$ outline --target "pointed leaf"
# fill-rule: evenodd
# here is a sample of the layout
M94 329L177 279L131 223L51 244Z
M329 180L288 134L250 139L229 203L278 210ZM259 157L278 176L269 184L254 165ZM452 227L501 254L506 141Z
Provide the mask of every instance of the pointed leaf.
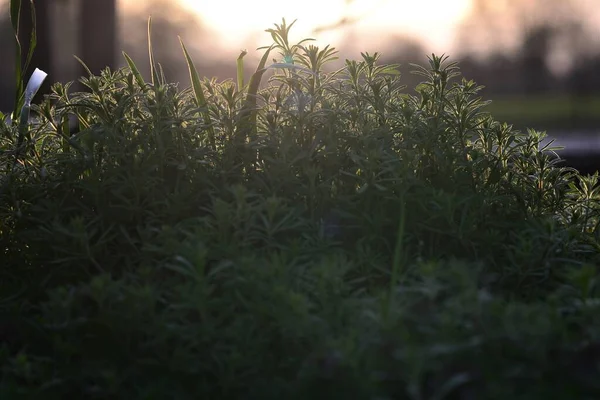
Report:
M147 31L148 43L149 60L150 64L151 80L152 85L157 85L159 82L159 78L158 73L156 69L155 60L153 50L151 34L152 22L152 17L148 17L148 27Z
M215 137L206 101L201 84L198 74L192 59L189 54L180 36L179 39L188 67L191 82L197 106L203 110L202 112L203 118L208 130L209 140L213 150L216 149Z
M132 59L131 58L127 53L124 52L122 53L130 69L139 86L143 89L146 87L146 83L142 75Z
M82 66L86 72L89 76L93 76L94 75L82 59L75 55L74 56L74 57Z
M244 67L243 57L247 54L247 50L243 50L240 54L237 59L237 79L238 91L242 91L244 84L244 72L243 65Z

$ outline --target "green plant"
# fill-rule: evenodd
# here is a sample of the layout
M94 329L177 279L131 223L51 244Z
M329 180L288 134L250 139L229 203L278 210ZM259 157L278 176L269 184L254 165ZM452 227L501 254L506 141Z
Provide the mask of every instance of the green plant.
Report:
M594 352L600 339L598 312L598 178L557 166L551 146L541 146L542 132L519 132L489 116L476 84L459 77L458 65L432 54L428 67L414 67L423 80L413 93L405 92L396 65L379 65L379 54L363 53L359 61L348 60L340 70L326 73L322 67L337 55L334 48L288 42L290 26L285 21L268 30L273 40L247 84L241 72L235 82L202 78L182 41L192 88L182 90L166 81L152 51L149 28L151 79L147 83L133 59L124 54L128 67L80 78L87 91L71 94L68 84L56 84L41 104L30 107L37 118L30 120L19 168L9 169L19 130L3 121L0 127L0 173L14 175L0 195L0 366L0 397L60 398L90 396L109 398L397 398L401 399L502 398L595 398L599 392ZM67 123L77 119L80 131L71 135ZM268 64L273 51L281 57Z

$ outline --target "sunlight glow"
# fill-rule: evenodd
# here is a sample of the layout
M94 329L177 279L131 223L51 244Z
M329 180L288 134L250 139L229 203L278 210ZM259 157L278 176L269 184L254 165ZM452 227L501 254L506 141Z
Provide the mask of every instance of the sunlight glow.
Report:
M338 44L348 33L347 27L335 29L336 24L343 18L353 21L354 37L360 37L359 44L369 43L374 40L381 41L383 35L404 34L414 37L423 41L425 45L438 48L452 46L453 30L470 9L471 0L305 0L301 2L278 0L260 0L248 1L224 0L207 2L196 0L178 0L182 5L202 18L202 22L219 34L222 45L226 47L241 46L244 41L252 38L268 42L268 35L263 32L285 17L288 23L299 19L292 31L294 38L315 37L320 44L327 43ZM330 27L335 28L316 33L315 30L321 27Z

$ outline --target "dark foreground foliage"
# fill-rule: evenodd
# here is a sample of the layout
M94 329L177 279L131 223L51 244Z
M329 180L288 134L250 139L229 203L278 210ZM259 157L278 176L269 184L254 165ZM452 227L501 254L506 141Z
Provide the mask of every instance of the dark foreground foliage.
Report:
M558 167L551 147L541 147L542 132L519 132L487 115L476 84L459 78L457 66L434 54L427 68L414 67L424 80L413 92L404 89L394 66L378 65L378 54L367 54L334 73L323 73L322 66L336 55L333 49L288 44L286 22L271 31L274 41L249 83L199 79L190 61L193 90L167 83L153 59L152 82L145 82L130 59L130 68L81 79L89 91L72 94L60 83L39 107L21 146L16 124L0 121L0 398L225 399L592 399L600 397L599 213L597 176L581 176L575 171ZM76 119L81 131L72 135L68 124Z

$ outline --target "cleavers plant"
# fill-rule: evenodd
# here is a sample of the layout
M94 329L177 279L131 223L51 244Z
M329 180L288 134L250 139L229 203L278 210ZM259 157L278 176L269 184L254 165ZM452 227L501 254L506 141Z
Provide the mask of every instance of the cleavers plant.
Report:
M592 360L600 342L598 275L599 226L598 175L584 176L561 165L554 146L541 144L545 134L533 130L523 133L491 118L476 83L460 78L458 65L433 54L427 67L413 67L424 81L411 92L405 89L396 65L380 65L378 53L363 53L361 60L347 60L341 69L328 72L324 67L338 55L334 48L291 42L286 20L267 31L273 40L249 80L243 74L244 51L239 55L236 81L202 78L182 41L192 87L182 90L167 79L153 54L149 23L150 81L126 53L126 68L80 78L86 91L73 93L69 84L56 83L41 104L35 105L17 164L13 164L20 133L17 123L2 115L0 126L0 398L269 398L444 399L471 398L595 398L600 374Z

